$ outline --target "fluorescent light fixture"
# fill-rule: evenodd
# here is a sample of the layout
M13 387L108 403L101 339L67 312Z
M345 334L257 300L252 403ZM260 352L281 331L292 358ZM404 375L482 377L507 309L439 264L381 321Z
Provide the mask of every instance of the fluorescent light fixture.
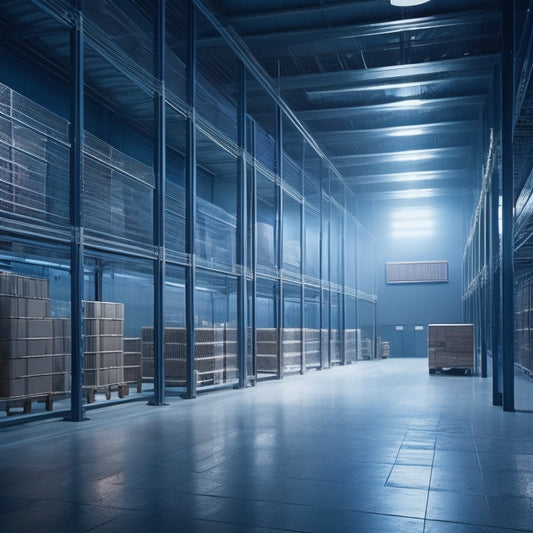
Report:
M391 237L395 239L400 238L407 238L411 239L420 238L428 238L434 235L434 230L418 230L396 230L391 232Z
M413 136L422 135L426 132L421 128L416 128L412 127L414 128L405 128L390 132L388 136L398 137L402 137Z
M423 4L429 1L430 0L390 0L392 6L403 7L407 7L419 5Z
M433 154L416 151L418 152L407 152L398 154L393 156L392 160L400 162L405 161L415 161L431 159L435 157Z
M412 190L397 191L394 193L394 197L400 199L405 199L424 198L431 197L435 194L433 189L410 189Z
M391 223L391 228L394 230L428 230L433 229L435 225L435 221L432 219L423 220L425 219L407 219L403 220L396 220Z

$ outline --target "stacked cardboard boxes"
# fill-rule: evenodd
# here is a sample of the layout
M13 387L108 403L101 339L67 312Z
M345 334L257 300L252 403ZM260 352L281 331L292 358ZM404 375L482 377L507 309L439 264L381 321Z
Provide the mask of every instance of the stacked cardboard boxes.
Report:
M341 355L341 339L339 330L333 328L330 333L330 356L331 364L336 365L341 364L342 360Z
M357 329L346 329L344 332L344 343L345 359L346 363L354 363L357 359Z
M53 347L53 364L54 368L53 381L53 392L70 391L71 371L71 320L64 318L52 318L52 325Z
M124 307L122 303L91 301L84 302L85 314L84 387L89 388L97 388L124 383L124 362L123 357Z
M256 361L257 367L257 372L264 373L277 373L278 349L277 332L277 328L257 328L256 333L256 351L257 357Z
M187 340L186 329L181 327L166 327L164 333L165 375L165 380L169 385L180 386L184 386L186 378L186 356ZM141 334L142 377L146 380L151 380L154 376L154 332L153 327L141 327Z
M428 327L428 367L431 374L437 370L445 368L460 368L473 370L474 365L473 354L473 324L430 324Z
M49 280L18 275L10 272L0 272L0 398L27 397L52 394L53 388L54 361L53 354L53 332L50 311Z
M316 329L306 328L304 331L304 342L305 348L304 352L305 358L305 368L314 368L319 367L321 362L320 355L320 330Z
M237 361L237 329L224 327L210 328L195 328L195 351L194 356L195 368L198 372L198 386L214 385L229 382L237 379L238 374ZM187 333L185 328L177 327L166 327L165 332L164 348L165 360L165 381L169 384L177 386L184 386L186 382ZM153 379L154 373L154 344L152 327L142 327L141 332L142 371L143 379Z
M127 384L135 384L137 387L137 392L142 392L141 354L141 337L135 338L124 338L124 382Z
M295 372L300 372L302 369L302 344L301 337L302 333L300 328L283 328L283 371L288 373Z

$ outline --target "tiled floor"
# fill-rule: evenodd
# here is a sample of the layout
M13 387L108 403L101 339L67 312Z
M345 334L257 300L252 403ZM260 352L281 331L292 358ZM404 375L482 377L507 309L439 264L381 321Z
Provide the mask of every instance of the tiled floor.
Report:
M212 392L192 401L170 399L166 407L150 407L142 403L132 403L89 412L90 420L79 424L53 420L0 430L0 531L11 532L243 532L291 531L306 532L467 533L533 531L533 413L506 413L491 405L491 381L467 376L428 375L424 359L395 359L376 361L268 382L247 390Z

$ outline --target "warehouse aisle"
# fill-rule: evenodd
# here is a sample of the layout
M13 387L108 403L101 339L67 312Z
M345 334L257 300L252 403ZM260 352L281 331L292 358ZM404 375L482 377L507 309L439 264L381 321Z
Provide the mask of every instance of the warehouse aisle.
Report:
M90 420L79 424L53 420L0 431L0 530L8 532L144 532L149 531L250 533L273 531L321 532L421 532L432 533L533 531L533 413L507 413L490 405L491 382L476 377L428 375L426 359L392 359L368 362L265 383L253 389L208 393L193 401L170 398L168 406L154 407L133 403L89 412Z

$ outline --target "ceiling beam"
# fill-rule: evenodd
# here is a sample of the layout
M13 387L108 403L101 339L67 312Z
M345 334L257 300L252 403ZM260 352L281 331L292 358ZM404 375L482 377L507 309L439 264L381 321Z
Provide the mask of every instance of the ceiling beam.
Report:
M358 114L372 112L384 112L399 111L403 110L412 112L413 110L430 108L450 106L456 107L463 106L469 107L483 104L486 99L486 95L475 95L473 96L467 96L427 99L404 100L379 104L363 106L334 107L330 107L300 111L296 113L300 120L314 120L338 118L346 118Z
M359 165L377 164L403 162L416 162L430 160L438 160L447 157L459 157L464 158L468 156L474 156L473 152L476 147L465 145L455 147L437 148L418 150L413 150L393 152L377 153L353 154L341 156L334 156L330 157L337 168L348 167Z
M321 145L325 144L343 142L352 142L367 140L382 139L385 137L397 137L421 135L442 134L447 134L458 131L465 131L474 130L479 127L479 122L474 120L466 120L464 121L454 121L422 124L416 123L412 125L405 125L393 127L330 131L317 132L314 137Z
M500 54L487 54L454 59L420 63L388 66L377 68L311 74L281 77L276 81L283 90L296 89L316 89L338 85L351 85L378 81L383 83L387 80L418 76L431 76L440 74L449 75L454 75L458 73L491 72L494 67L500 63L501 58Z
M388 81L376 84L341 85L337 84L330 87L306 91L307 97L311 100L331 96L350 94L362 92L398 89L409 89L413 88L420 89L424 87L450 85L459 81L463 83L476 83L480 81L493 83L493 72L486 71L478 74L474 74L469 72L453 73L446 77L436 77L432 79L424 80L417 80L406 82L400 82L392 83ZM484 83L482 88L487 91L488 83Z
M246 33L254 24L244 23L242 28L238 23L236 29L249 47L260 47L266 40L268 43L268 49L269 55L274 48L282 48L296 44L313 43L320 41L331 41L348 38L352 39L390 34L407 31L419 31L458 26L465 26L481 25L500 20L499 10L488 9L484 10L466 10L455 13L414 18L392 20L359 24L352 24L336 27L324 27L286 31L272 31L256 34ZM219 46L225 42L218 37L200 39L197 46L202 47Z

